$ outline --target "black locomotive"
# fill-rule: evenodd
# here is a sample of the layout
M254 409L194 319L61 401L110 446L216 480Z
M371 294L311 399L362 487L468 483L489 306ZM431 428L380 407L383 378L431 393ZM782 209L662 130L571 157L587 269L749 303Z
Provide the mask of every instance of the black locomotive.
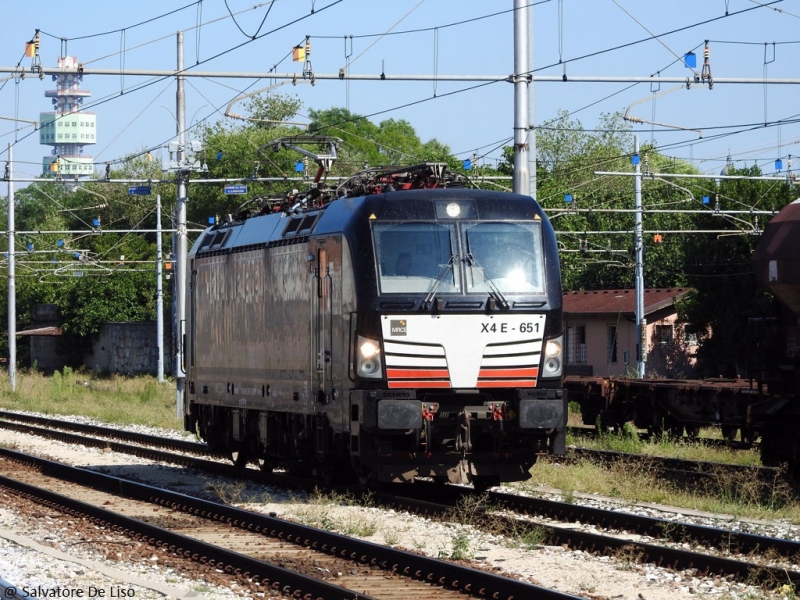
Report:
M553 228L535 199L517 194L468 189L461 178L449 175L441 165L425 164L417 167L365 171L329 193L317 187L249 216L243 215L207 228L188 255L190 282L187 300L185 427L242 465L252 461L267 470L278 468L328 479L351 477L366 482L411 482L417 477L480 485L526 479L539 453L565 453L567 400L563 385L562 297L559 261Z

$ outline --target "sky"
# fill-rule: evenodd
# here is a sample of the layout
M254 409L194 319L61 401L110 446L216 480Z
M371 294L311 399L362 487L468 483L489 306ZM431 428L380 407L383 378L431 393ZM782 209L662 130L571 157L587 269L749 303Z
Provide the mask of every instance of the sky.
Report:
M80 0L76 2L31 1L7 3L2 14L7 23L0 41L0 68L27 70L25 78L0 73L0 160L7 160L11 143L16 177L38 177L43 157L50 152L27 121L39 121L39 113L52 110L44 91L56 88L48 76L43 81L30 72L31 59L24 56L25 44L40 29L40 61L45 68L55 67L60 55L75 56L86 68L109 69L115 74L85 76L81 88L92 92L83 107L97 115L98 144L85 148L99 166L151 148L157 157L176 135L176 86L174 78L141 77L130 70L167 71L177 67L176 31L184 31L184 66L191 72L264 74L264 78L186 78L186 126L229 121L224 110L234 98L278 83L268 72L297 73L301 83L276 89L303 102L297 121L307 122L308 109L346 108L377 123L385 119L408 120L423 141L438 139L462 159L478 156L478 164L496 165L503 146L513 143L514 89L506 79L514 72L514 0L226 0L136 1ZM800 71L800 0L672 0L668 2L636 2L632 0L539 0L529 5L532 28L532 126L545 127L563 110L593 131L604 113L628 113L646 122L633 125L641 143L654 143L662 153L692 162L702 173L719 173L730 157L738 167L758 164L767 175L775 172L778 158L785 173L791 157L800 157ZM387 75L426 76L426 81L348 81L303 79L304 63L291 61L292 47L305 42L310 35L310 70L316 74ZM672 77L682 81L702 75L706 40L713 88L706 84L609 82L614 77ZM683 64L686 52L695 52L697 65L692 71ZM466 81L469 76L496 76L497 82ZM583 76L606 81L574 82ZM231 110L242 113L243 105L238 101ZM754 83L724 83L727 78Z

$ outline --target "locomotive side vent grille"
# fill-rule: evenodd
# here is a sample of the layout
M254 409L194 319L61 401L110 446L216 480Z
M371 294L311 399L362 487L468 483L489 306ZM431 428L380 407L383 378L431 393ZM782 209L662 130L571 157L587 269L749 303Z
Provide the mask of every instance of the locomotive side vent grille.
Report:
M278 240L271 241L267 244L267 248L279 247L280 246L287 246L291 245L304 243L308 241L309 237L308 234L304 236L294 236Z

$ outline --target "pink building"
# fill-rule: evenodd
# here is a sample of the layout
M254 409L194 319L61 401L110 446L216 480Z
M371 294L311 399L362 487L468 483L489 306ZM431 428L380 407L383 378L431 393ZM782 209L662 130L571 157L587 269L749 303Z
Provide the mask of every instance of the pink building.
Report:
M563 315L566 337L567 375L622 376L637 376L636 292L632 289L564 292ZM646 353L645 376L649 378L684 378L690 376L696 361L697 335L686 331L682 324L678 324L675 304L690 292L684 288L646 289L644 293L644 314L646 322Z

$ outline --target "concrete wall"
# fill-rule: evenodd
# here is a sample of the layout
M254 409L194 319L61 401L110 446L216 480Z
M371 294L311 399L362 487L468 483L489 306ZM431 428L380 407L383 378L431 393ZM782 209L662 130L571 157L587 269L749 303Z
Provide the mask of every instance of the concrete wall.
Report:
M93 337L92 350L84 358L84 365L94 371L127 374L156 374L158 365L157 325L155 321L150 322L129 322L107 323L102 326L99 333ZM165 325L163 347L164 373L171 373L174 360L170 355L170 333Z

